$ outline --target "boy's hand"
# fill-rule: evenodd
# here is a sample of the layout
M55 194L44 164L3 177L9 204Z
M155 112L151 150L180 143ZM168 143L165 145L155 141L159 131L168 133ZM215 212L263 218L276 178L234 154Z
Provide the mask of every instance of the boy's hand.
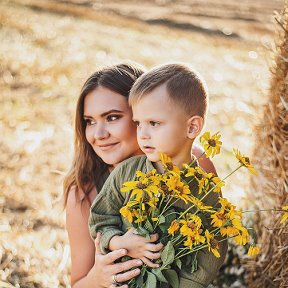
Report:
M156 259L160 258L160 251L163 247L163 243L154 244L153 242L157 241L159 237L158 233L150 235L150 239L141 236L134 233L135 229L129 229L124 235L120 236L115 236L110 240L109 247L113 250L121 248L127 249L128 253L126 254L132 258L141 259L143 263L152 268L156 268L159 267L159 264L154 263L149 259Z

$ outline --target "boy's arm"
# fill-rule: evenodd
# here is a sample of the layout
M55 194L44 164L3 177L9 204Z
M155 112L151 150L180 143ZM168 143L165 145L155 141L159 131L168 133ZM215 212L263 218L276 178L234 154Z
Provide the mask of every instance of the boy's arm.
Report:
M180 273L180 288L203 288L208 286L217 276L219 270L223 264L227 253L228 245L227 240L219 242L219 249L220 257L218 258L214 256L212 252L209 252L207 248L199 251L196 258L197 260L197 269L194 273L189 273L184 271ZM216 204L219 198L219 194L215 192L211 192L207 197L205 197L203 201L205 205L210 205L215 207ZM222 240L221 236L218 240Z
M121 230L122 222L120 217L119 210L123 205L124 202L124 198L120 191L120 180L121 174L112 173L108 178L103 187L101 191L94 201L92 205L90 210L89 225L89 229L91 237L95 239L97 235L97 232L101 231L101 243L100 245L102 252L106 253L109 251L108 247L110 239L116 235L124 235L123 231Z
M223 265L227 251L227 242L226 240L219 243L219 249L220 257L218 258L215 257L212 252L209 252L208 249L204 249L204 251L198 251L197 258L198 270L192 273L189 273L185 271L181 271L180 276L180 284L179 288L203 288L208 286L217 276L219 269Z

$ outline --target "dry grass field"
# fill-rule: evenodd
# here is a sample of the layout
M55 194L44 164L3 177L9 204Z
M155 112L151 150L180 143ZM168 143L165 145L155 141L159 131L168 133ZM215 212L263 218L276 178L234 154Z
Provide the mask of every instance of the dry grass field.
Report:
M253 128L259 119L269 83L269 69L275 26L273 19L273 11L282 9L283 1L256 0L252 1L218 0L198 1L194 0L178 1L161 0L153 1L96 1L0 0L0 200L0 281L10 282L16 287L69 287L69 248L65 228L64 213L61 200L63 175L70 165L73 145L73 118L76 100L84 80L98 67L130 59L148 67L168 61L184 61L192 63L207 81L210 94L209 115L205 129L214 132L221 130L224 145L222 155L215 159L219 175L223 177L236 165L231 153L232 147L238 147L244 152L250 154L254 145L261 145L253 136ZM245 190L250 189L248 175L245 171L230 178L223 193L227 197L245 205Z

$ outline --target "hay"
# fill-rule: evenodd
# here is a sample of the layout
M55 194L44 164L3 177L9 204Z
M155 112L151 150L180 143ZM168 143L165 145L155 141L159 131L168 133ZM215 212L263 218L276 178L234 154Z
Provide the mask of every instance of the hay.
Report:
M256 139L255 156L255 163L258 167L259 177L253 178L252 182L253 192L248 196L254 203L257 209L264 208L280 207L284 205L288 205L287 180L287 146L288 124L287 106L288 82L288 2L286 2L284 10L276 17L281 30L279 39L276 44L275 59L274 65L271 69L272 74L269 93L268 102L265 106L261 124L256 128L255 135ZM261 288L266 287L288 287L288 223L283 225L279 224L282 214L275 212L273 213L261 213L256 215L256 229L258 233L258 241L261 245L261 254L258 258L248 260L243 264L247 270L246 279L249 287Z

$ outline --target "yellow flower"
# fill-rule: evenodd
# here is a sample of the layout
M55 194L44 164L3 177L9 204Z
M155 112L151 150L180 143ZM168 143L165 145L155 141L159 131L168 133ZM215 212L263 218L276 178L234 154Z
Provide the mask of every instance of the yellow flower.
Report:
M179 229L179 223L175 220L173 220L169 228L168 229L168 234L173 235L174 237L175 231L176 233Z
M214 234L212 234L207 230L206 229L205 234L207 240L208 248L209 251L213 251L212 252L215 256L215 257L219 258L220 256L219 250L219 246L218 241L214 238Z
M201 233L200 230L201 224L202 226L202 221L200 217L196 215L189 213L188 212L185 216L185 219L181 219L179 222L183 225L182 226L180 229L180 233L184 236L189 236L191 237Z
M208 173L210 174L207 174L207 176L209 180L210 181L211 181L214 186L215 184L215 188L211 191L218 193L222 192L221 191L221 189L224 185L225 187L225 182L220 179L220 178L216 176L212 173Z
M212 219L211 223L213 226L214 227L220 228L220 227L224 226L228 219L228 218L224 213L224 211L220 211L215 213L210 216Z
M205 237L201 235L198 233L193 236L187 236L186 241L182 244L185 246L189 247L191 250L193 245L199 245L201 243L205 243ZM199 230L202 232L202 229Z
M147 218L147 214L146 216L145 211L141 211L141 209L136 209L138 210L134 210L134 215L136 218L135 223L140 223L146 220Z
M280 224L284 223L288 217L288 212L285 212L281 219ZM284 211L288 211L288 206L283 206L282 209Z
M200 137L200 141L202 145L204 150L207 157L213 157L218 154L220 153L220 149L222 144L221 140L220 142L219 140L221 136L218 131L215 135L210 136L210 132L206 132Z
M222 237L226 236L227 235L229 237L233 237L239 234L239 229L235 228L237 227L231 226L228 226L220 228L220 232Z
M179 175L169 175L169 176L165 182L169 191L173 191L173 197L180 199L181 199L187 204L189 200L190 202L190 197L189 197L191 193L189 186L184 183Z
M246 245L250 240L250 236L247 229L243 227L239 230L239 234L238 235L234 237L234 241L235 241L237 245Z
M253 245L250 246L248 252L248 256L252 256L250 257L258 255L260 252L260 247L253 244Z
M159 202L159 198L155 196L151 198L150 198L148 202L144 202L144 203L149 205L151 207L156 207L157 203Z
M233 237L239 235L240 231L242 231L244 228L242 224L240 219L239 218L235 218L231 220L230 219L227 226L227 224L223 227L220 228L220 232L222 236L226 236Z
M189 247L191 250L193 243L192 238L191 237L187 237L186 241L183 243L183 245Z
M207 177L207 173L206 173L199 167L195 167L195 168L187 166L185 166L188 171L185 176L188 177L194 177L197 181L199 185L199 189L198 192L200 195L207 186L208 186L209 182Z
M160 153L160 161L161 161L163 165L166 170L171 171L179 175L180 175L180 170L177 166L173 164L171 158L167 155L163 153Z
M238 149L233 149L234 154L236 158L237 158L241 165L242 166L246 167L250 173L255 174L253 175L257 175L257 173L253 165L253 164L250 163L250 161L249 157L245 156L242 154L241 153Z
M128 192L132 191L131 194L131 196L137 196L134 198L138 201L140 201L142 199L146 191L148 194L150 198L151 196L152 198L153 194L157 194L159 193L159 189L156 182L156 184L155 185L152 181L151 184L148 178L143 178L145 179L134 181L128 181L124 183L122 188L119 190L122 192Z
M242 218L242 212L237 210L236 211L236 206L235 206L225 198L220 197L218 201L221 205L221 211L226 214L229 219L232 220L237 216L241 218Z
M119 211L121 215L129 221L129 223L132 223L133 221L134 212L133 214L134 209L132 209L128 206L123 206Z
M216 211L212 210L212 206L205 206L203 202L199 199L198 198L191 195L189 199L190 202L194 205L200 210L207 212L213 213Z

